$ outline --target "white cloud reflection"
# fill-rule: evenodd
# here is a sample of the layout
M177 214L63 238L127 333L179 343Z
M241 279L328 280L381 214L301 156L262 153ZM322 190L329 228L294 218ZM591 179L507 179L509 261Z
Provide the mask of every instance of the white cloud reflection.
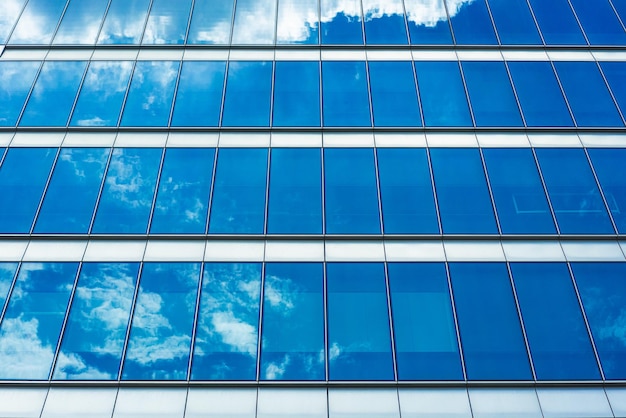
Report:
M6 40L15 23L15 22L19 15L26 0L2 0L0 3L0 43L5 43Z

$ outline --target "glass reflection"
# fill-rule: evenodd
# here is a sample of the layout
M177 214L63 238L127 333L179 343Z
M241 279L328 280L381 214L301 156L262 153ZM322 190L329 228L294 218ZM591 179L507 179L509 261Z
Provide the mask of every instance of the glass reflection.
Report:
M150 10L150 14L146 26L142 42L144 44L184 44L192 4L192 0L179 0L175 1L167 0L153 0Z
M334 0L321 0L321 40L322 44L339 44L347 45L364 44L361 2L358 0L344 0L340 1Z
M0 310L3 308L8 296L18 265L17 263L10 263L2 262L0 265Z
M498 43L492 23L490 15L484 0L471 0L466 2L454 0L447 0L449 14L452 27L455 38L457 44L464 45L497 45Z
M3 0L0 4L0 44L5 44L27 0Z
M234 0L195 0L193 10L192 18L189 31L187 44L218 44L222 45L230 43L231 27L231 21L234 9Z
M138 44L141 39L143 32L148 10L151 0L111 0L107 15L100 33L97 44Z
M452 38L444 0L405 0L406 14L411 42L412 45L421 44L448 45L452 44ZM472 0L457 0L457 3L462 3ZM456 11L458 7L453 7L451 11Z
M273 44L274 40L276 19L276 8L277 4L276 0L237 0L233 28L233 32L232 43L241 45L262 44Z
M617 149L589 148L588 151L591 161L610 211L610 213L620 234L626 232L626 166L624 163L626 156L626 149L621 148Z
M368 62L374 121L374 126L421 126L421 118L412 64L408 62L373 62Z
M69 3L54 39L53 44L63 44L67 45L72 44L91 45L95 44L108 3L108 1L94 0L82 0L78 1L74 0Z
M358 127L371 126L369 97L366 68L364 62L352 61L323 61L322 65L323 119L324 126L353 126Z
M273 62L246 62L234 61L229 63L222 122L222 126L269 126L270 120L271 98Z
M586 45L587 43L583 36L579 25L568 0L528 0L531 6L542 33L544 40L547 45Z
M624 45L626 42L626 33L616 14L609 0L596 0L592 2L584 0L571 0L571 3L575 10L578 18L591 45Z
M318 44L319 29L318 8L318 0L279 0L278 5L277 44Z
M0 64L0 101L3 105L0 108L0 126L15 126L41 63L22 61L18 62L8 61L2 61Z
M318 62L302 62L280 61L275 63L275 78L273 102L273 126L320 126L320 71Z
M501 43L505 45L541 45L542 42L533 18L526 0L487 0L491 12L494 20Z
M404 8L402 0L362 0L365 28L365 34L366 44L408 44L404 14Z
M602 62L600 65L603 73L617 102L623 116L626 116L626 83L623 82L626 80L626 62Z
M25 7L13 32L10 39L9 44L41 44L46 45L50 43L55 30L68 0L29 0Z

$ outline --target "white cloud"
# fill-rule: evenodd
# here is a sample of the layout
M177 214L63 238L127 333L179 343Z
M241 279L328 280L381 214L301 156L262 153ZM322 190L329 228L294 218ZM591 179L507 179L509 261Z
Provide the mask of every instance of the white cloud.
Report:
M2 362L0 362L0 378L13 379L31 379L38 380L47 378L54 354L54 347L41 341L38 334L39 323L37 319L24 320L21 316L17 318L5 318L2 324L2 336L0 340L0 353L2 353Z
M282 361L278 363L274 362L269 363L266 367L265 374L265 378L270 380L274 380L279 379L285 374L286 370L289 365L291 361L289 355L285 355L282 360Z

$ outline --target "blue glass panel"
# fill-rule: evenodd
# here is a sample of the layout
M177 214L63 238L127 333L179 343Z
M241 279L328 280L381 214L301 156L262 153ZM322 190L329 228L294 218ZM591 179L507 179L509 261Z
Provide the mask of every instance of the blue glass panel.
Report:
M26 5L12 34L10 39L9 44L41 44L45 45L50 43L62 14L68 0L30 0Z
M420 44L447 45L452 45L452 40L451 33L444 0L430 0L426 6L421 0L404 0L405 5L411 44L415 45Z
M554 64L578 126L624 126L613 100L595 62L555 62Z
M328 336L329 380L390 380L394 378L392 359L389 321L384 268L382 263L328 263L327 268L328 318Z
M626 378L626 341L624 337L624 312L626 305L626 263L572 263L571 265L594 341L606 379L617 379L622 380Z
M251 62L231 61L228 67L225 101L222 122L223 126L269 126L270 120L270 108L272 81L272 62Z
M40 62L24 62L2 61L0 64L0 103L3 103L0 107L0 126L15 126L31 88L35 77L40 66Z
M528 380L532 379L526 348L506 266L500 263L452 263L449 265L459 326L467 376L468 380Z
M449 292L446 269L443 263L393 263L388 266L398 376L399 380L462 380L463 376L456 331Z
M109 149L95 148L63 148L60 153L37 220L34 231L38 233L87 233L89 228L104 174L105 167L109 156Z
M330 234L347 234L380 233L380 220L374 154L372 149L353 149L325 148L324 153L325 207L326 219L326 232Z
M98 44L139 44L143 33L149 6L151 1L149 0L111 0L110 6L98 39Z
M275 37L276 11L277 1L273 0L236 0L235 17L234 16L232 43L246 45L273 44Z
M92 232L97 233L146 233L151 208L162 154L162 150L146 148L139 149L129 148L115 148L113 152L109 165Z
M281 233L322 234L322 182L321 153L319 149L284 148L273 148L271 152L270 177L268 216L268 233Z
M626 21L626 1L624 0L611 0L611 2L618 14L618 15L623 23Z
M319 44L319 0L280 0L278 3L277 39L276 44Z
M117 379L131 310L139 266L138 264L109 263L85 263L82 267L58 358L53 375L53 379L73 380L110 380Z
M573 122L566 103L550 62L507 62L527 126L538 127L573 126Z
M225 69L225 62L219 61L183 61L173 112L171 126L218 126L221 108Z
M585 45L587 44L571 8L568 0L529 0L543 36L544 40L547 45Z
M121 109L133 67L133 63L129 61L92 61L86 75L70 122L70 126L117 126Z
M503 45L541 45L542 41L539 35L536 24L532 16L526 0L487 0L491 11L500 40Z
M568 234L578 234L601 233L610 234L614 233L607 211L585 155L583 149L535 149L548 193L557 221L561 233Z
M267 168L268 162L268 149L227 149L223 148L219 150L212 201L209 229L209 233L264 233L264 228Z
M230 43L231 24L234 8L234 0L195 0L191 22L188 37L187 44L219 44L223 45Z
M200 273L200 264L184 263L146 263L143 267L139 284L139 289L123 368L122 379L129 380L179 380L186 379L191 345L191 339Z
M464 45L496 45L498 43L488 10L484 0L479 0L463 2L453 1L447 1L452 28L457 44Z
M2 262L0 265L0 310L6 302L13 281L18 265L17 263L12 263Z
M433 189L426 151L425 149L378 148L377 153L383 216L383 224L385 233L397 234L422 233L436 234L440 232L434 200Z
M20 126L66 126L86 65L85 62L48 61L44 63L29 99L20 122Z
M502 233L507 234L555 234L556 230L552 216L531 149L505 149L483 148L483 153Z
M338 62L326 61L322 63L323 119L324 126L371 126L369 99L365 63L350 61Z
M167 61L139 61L136 65L133 75L121 122L121 126L168 126L170 113L179 67L179 62Z
M588 380L599 380L600 376L586 327L566 263L512 263L511 268L537 379L542 380L569 380L573 379Z
M273 126L320 126L320 78L318 62L299 62L282 61L276 62L274 91Z
M261 359L261 379L270 380L325 380L324 331L323 265L319 263L273 263L266 265L265 273Z
M77 45L94 45L96 41L104 16L109 1L93 0L81 0L79 1L69 1L68 5L54 39L53 44L60 45Z
M321 0L321 40L322 44L335 44L346 45L363 44L363 26L361 4L360 0L348 0L338 3L334 0Z
M24 263L21 267L0 330L0 379L8 379L43 380L48 378L77 270L78 263Z
M142 41L142 44L183 44L185 40L192 2L192 0L179 0L175 1L167 0L153 0Z
M402 0L387 0L383 2L379 0L362 0L365 28L365 32L366 44L370 45L377 44L387 45L408 44L406 29L406 25L404 17L404 8Z
M622 115L626 115L626 83L623 82L626 80L626 63L622 62L602 62L600 65L606 79L622 113Z
M374 126L421 126L421 120L414 75L412 66L410 62L369 62L369 70L374 120Z
M463 70L476 126L523 126L517 103L506 68L503 62L485 62L471 61L462 63Z
M624 45L626 42L626 33L619 21L616 14L608 0L596 0L592 2L585 0L570 0L573 6L591 46L592 45Z
M435 148L430 150L435 187L441 219L443 232L447 234L493 234L498 233L491 200L485 177L483 166L478 149L460 148Z
M626 149L595 149L589 148L588 152L613 219L620 234L626 232L626 166L623 161L626 161Z
M151 233L205 233L209 198L212 179L215 150L208 148L195 149L181 148L169 148L166 152L162 170L150 229Z
M460 72L457 62L424 62L415 62L422 109L426 126L472 126L472 121Z
M192 364L191 380L254 380L256 376L259 310L261 285L261 265L249 263L216 263L205 264L201 294L201 299Z
M48 148L11 148L7 153L0 169L0 213L0 232L7 233L29 233L52 166L56 155L56 150Z
M13 1L5 1L0 3L0 44L5 44L14 26L22 11L23 7L27 0L15 0Z

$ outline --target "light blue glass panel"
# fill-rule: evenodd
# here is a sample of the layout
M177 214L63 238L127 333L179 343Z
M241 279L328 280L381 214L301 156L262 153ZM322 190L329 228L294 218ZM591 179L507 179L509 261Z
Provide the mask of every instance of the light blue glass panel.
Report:
M2 262L0 265L0 310L6 302L13 281L18 265L17 263L12 263Z
M269 199L268 214L268 233L289 234L322 234L322 180L321 153L320 149L286 148L272 148L271 153Z
M66 126L87 62L69 61L48 61L43 65L20 121L20 126Z
M328 336L329 380L394 380L391 348L390 331L384 268L382 263L328 263L327 268L328 318Z
M537 379L542 380L599 380L600 376L586 327L566 263L512 263L511 268Z
M261 286L261 264L249 263L209 263L205 264L201 294L201 301L193 355L191 379L196 380L255 380L256 370L258 339L258 328Z
M364 62L345 61L339 62L326 61L322 63L323 119L324 126L371 126L369 99L366 70Z
M231 61L228 70L222 126L269 126L270 120L270 110L272 79L272 62L253 62Z
M142 44L183 44L185 40L192 2L192 0L179 0L175 1L167 0L153 0L142 41Z
M326 232L330 234L375 234L380 233L380 220L374 154L372 149L355 149L325 148L324 153L325 211L326 215Z
M225 71L225 62L221 61L183 61L173 112L171 126L218 126L220 117Z
M544 40L547 45L585 45L587 44L571 8L568 0L529 0L543 36Z
M47 380L49 375L77 270L78 263L25 263L21 266L0 330L0 378L7 380Z
M346 0L339 3L334 0L320 0L321 16L321 43L324 44L348 45L363 44L363 26L361 4L360 0Z
M234 8L234 0L195 0L193 10L187 43L190 44L218 44L223 45L230 43L231 24Z
M320 74L318 62L302 62L280 61L276 62L274 91L273 126L320 126Z
M150 3L150 0L111 0L110 6L98 39L98 44L139 44L142 37Z
M508 65L527 126L538 127L548 127L573 126L573 122L566 103L550 62L516 62L510 61Z
M0 44L5 44L25 4L27 0L14 0L12 1L4 1L0 3Z
M622 62L604 62L600 64L602 71L608 82L610 88L621 111L622 115L626 115L626 83L623 82L626 80L626 63Z
M626 149L599 149L589 148L588 151L591 161L610 211L610 212L620 234L626 232L626 166L623 161L626 161Z
M610 234L615 233L612 226L599 190L583 150L579 149L552 149L540 148L535 151L560 231L565 234Z
M374 126L393 126L397 127L404 126L421 126L421 120L414 75L411 62L377 62L369 61L369 71L374 119Z
M476 125L480 127L509 126L523 126L517 103L506 68L503 62L487 62L470 61L461 63L463 70Z
M101 185L110 150L99 148L63 148L60 153L37 219L34 231L38 233L87 233L88 231Z
M218 151L218 156L210 217L209 233L255 233L260 234L264 232L267 169L268 161L268 150L247 148L231 149L223 148Z
M416 45L422 44L441 45L452 45L452 40L450 27L444 0L431 0L425 3L421 0L405 0L406 15L410 37L411 44Z
M138 273L139 264L111 263L85 263L82 267L59 354L52 379L69 380L115 380L118 375Z
M324 323L323 268L322 263L267 263L265 270L261 360L261 380L325 380Z
M40 62L26 62L2 61L0 64L0 103L3 103L0 107L0 126L15 126L34 81L34 79L40 66Z
M162 154L162 149L140 148L115 148L113 152L109 165L92 232L97 233L146 233L151 208Z
M62 14L68 0L30 0L26 5L9 40L9 44L41 44L46 45L50 43Z
M462 380L463 376L456 330L450 297L446 270L443 263L390 263L388 267L395 341L396 357L399 380Z
M96 0L83 0L77 1L70 1L64 14L60 25L54 38L53 44L58 45L77 45L94 45L98 36L100 29L108 3L108 1Z
M189 148L168 148L166 152L160 179L151 225L150 232L155 233L194 233L199 234L205 232L208 212L208 205L212 179L215 150L208 148L195 149Z
M122 380L186 380L191 346L191 338L200 274L200 264L190 263L145 263L142 269L137 299L133 315L127 350L123 365Z
M622 45L626 44L626 32L620 23L614 10L608 0L595 0L592 2L585 0L570 0L591 45Z
M362 0L365 28L365 34L366 44L371 45L375 44L384 45L408 44L406 29L404 6L402 0Z
M466 370L468 380L532 380L528 357L507 269L504 263L451 263L449 266Z
M484 0L462 1L447 0L449 14L453 31L457 44L464 45L497 45L498 43L488 10Z
M72 126L117 126L121 109L133 67L133 63L129 61L91 61L77 100L70 124Z
M480 156L478 149L468 148L435 148L430 150L436 194L438 201L443 233L448 234L494 234L498 233L491 201Z
M0 169L0 213L0 232L7 233L29 233L52 166L56 155L56 149L46 148L11 148L7 153Z
M415 62L422 109L426 126L472 126L472 121L461 75L457 62L424 62Z
M378 148L377 153L383 216L384 233L398 234L421 233L435 234L440 233L434 200L433 189L426 150L421 149Z
M541 45L542 41L540 37L534 20L529 8L526 0L487 0L490 8L500 40L503 45Z
M319 44L319 19L318 15L319 5L319 0L282 0L278 2L277 40L276 44Z
M276 12L277 2L274 0L237 0L236 5L233 29L232 44L248 45L260 45L273 44L275 37Z
M552 216L531 149L507 149L483 148L483 154L501 228L503 234L555 234L556 230Z

